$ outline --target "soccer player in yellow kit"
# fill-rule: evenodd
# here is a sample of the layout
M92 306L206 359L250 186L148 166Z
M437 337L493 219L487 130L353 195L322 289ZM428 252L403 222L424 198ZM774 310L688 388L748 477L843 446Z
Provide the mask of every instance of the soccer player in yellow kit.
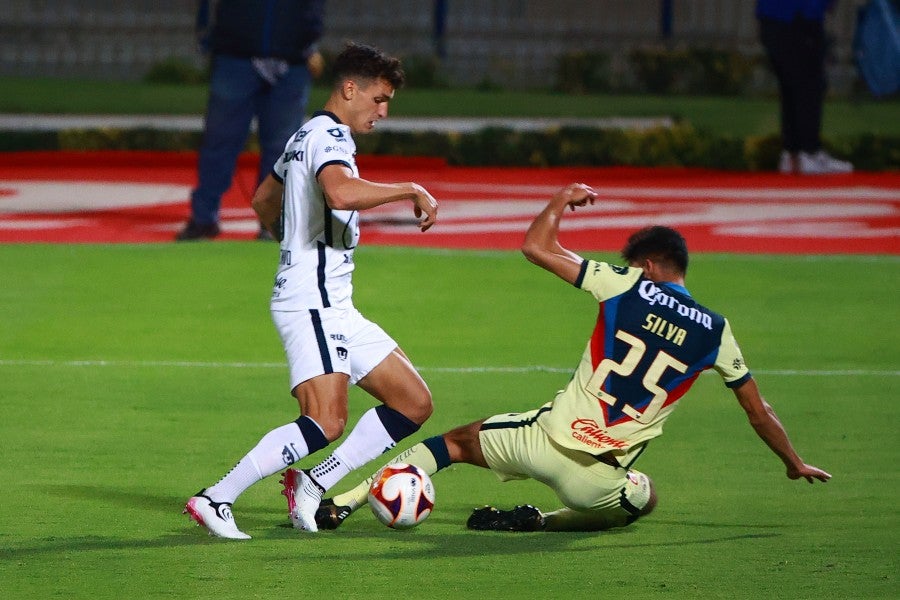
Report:
M413 463L431 474L453 463L463 462L491 469L501 480L532 478L552 487L565 507L546 514L527 504L507 511L486 507L475 510L468 522L469 529L521 531L550 530L592 531L624 526L652 511L657 501L652 479L632 467L650 440L661 434L664 421L703 370L714 369L733 392L757 434L784 463L788 478L826 481L832 476L800 459L773 410L762 397L742 357L727 319L695 301L684 286L689 254L683 237L671 228L657 226L641 229L631 236L621 254L628 266L622 267L583 258L561 246L557 238L563 211L594 203L597 194L584 184L572 184L558 192L530 226L522 249L527 259L594 297L599 303L599 317L570 383L550 402L529 412L495 415L423 441L396 457L393 462ZM353 489L323 504L316 515L320 528L335 528L365 501L371 477Z

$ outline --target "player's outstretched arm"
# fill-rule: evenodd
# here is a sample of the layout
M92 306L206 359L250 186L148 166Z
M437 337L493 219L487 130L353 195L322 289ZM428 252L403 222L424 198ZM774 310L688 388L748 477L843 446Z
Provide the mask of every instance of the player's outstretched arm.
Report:
M783 462L787 469L786 474L791 479L805 478L811 484L816 480L826 482L831 478L830 474L814 466L804 463L794 449L785 430L771 406L760 395L756 382L751 378L741 386L733 389L738 401L747 414L751 425L759 436Z
M574 284L579 275L584 258L563 247L558 240L559 227L562 215L567 207L574 211L576 207L583 206L596 200L596 194L590 187L583 184L570 184L555 194L541 213L537 215L528 230L521 250L529 261L553 273L567 282Z
M355 177L347 166L334 164L325 167L318 176L318 181L324 192L329 207L336 210L364 210L388 203L407 200L412 202L415 216L420 219L419 226L422 232L428 229L437 221L438 204L431 194L420 185L415 183L378 183Z

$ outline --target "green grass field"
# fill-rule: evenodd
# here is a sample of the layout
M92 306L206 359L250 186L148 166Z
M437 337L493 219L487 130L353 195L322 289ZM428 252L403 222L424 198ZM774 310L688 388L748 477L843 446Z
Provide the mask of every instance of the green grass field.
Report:
M265 431L296 418L279 341L268 315L268 297L278 251L267 243L214 243L193 245L0 245L0 437L2 441L0 523L0 589L4 598L389 598L898 598L898 537L898 335L896 294L900 287L900 258L881 256L826 257L695 255L687 283L697 298L730 317L746 358L804 458L835 475L827 485L788 481L780 463L752 432L734 398L713 374L701 378L637 465L655 479L661 502L655 514L627 529L604 533L509 534L468 532L463 524L473 506L530 502L548 510L556 505L551 493L534 482L500 483L488 472L461 464L436 475L437 510L422 526L407 532L389 531L362 510L337 531L305 536L289 528L277 476L252 487L234 506L239 526L255 538L245 544L210 538L180 514L185 499L223 474ZM416 439L490 414L536 407L563 385L579 357L596 315L592 300L511 253L363 247L357 253L356 304L398 339L433 388L437 409ZM373 403L357 389L350 397L354 418Z
M433 116L488 117L651 117L668 116L684 119L695 127L726 135L738 136L774 134L778 132L778 103L775 97L763 98L700 96L606 95L578 95L533 91L482 91L470 89L410 89L402 89L391 104L391 114L406 117ZM0 113L77 114L203 114L207 96L206 85L174 85L128 82L0 77ZM823 134L826 138L865 134L900 135L900 102L896 99L879 101L864 97L851 100L828 100L824 111ZM309 109L320 107L326 101L328 89L316 86L311 95Z

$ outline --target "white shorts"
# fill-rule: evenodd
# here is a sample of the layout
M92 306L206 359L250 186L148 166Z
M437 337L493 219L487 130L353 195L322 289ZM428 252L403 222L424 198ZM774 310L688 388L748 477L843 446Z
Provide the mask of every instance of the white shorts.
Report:
M646 475L635 470L613 467L586 453L566 448L554 442L536 421L541 408L527 412L496 415L485 420L479 433L481 446L486 462L501 481L530 478L537 480L552 488L564 505L574 510L598 513L611 523L626 524L635 518L635 512L645 507L650 499L650 482Z
M272 319L282 340L290 371L290 389L316 376L337 372L348 374L350 384L355 384L386 358L398 345L380 326L364 318L355 307L345 308L330 308L293 311L271 311Z

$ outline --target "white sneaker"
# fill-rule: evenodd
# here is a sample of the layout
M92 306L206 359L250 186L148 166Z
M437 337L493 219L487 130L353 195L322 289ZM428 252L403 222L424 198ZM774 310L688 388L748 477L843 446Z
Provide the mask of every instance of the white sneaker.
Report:
M188 500L182 514L189 514L190 518L207 528L210 535L231 539L251 539L251 537L238 529L234 520L231 509L231 503L218 503L211 500L208 496L204 495L205 488Z
M780 156L778 169L781 174L793 174L796 170L796 161L797 159L795 155L787 151L782 151Z
M804 152L798 153L798 172L801 174L811 175L828 174L844 174L853 172L853 166L850 162L839 160L827 154L823 149L811 154Z
M290 519L294 528L311 532L318 532L318 527L315 520L315 514L322 500L325 490L304 471L290 468L283 473L282 483L284 487L283 494L287 499Z

